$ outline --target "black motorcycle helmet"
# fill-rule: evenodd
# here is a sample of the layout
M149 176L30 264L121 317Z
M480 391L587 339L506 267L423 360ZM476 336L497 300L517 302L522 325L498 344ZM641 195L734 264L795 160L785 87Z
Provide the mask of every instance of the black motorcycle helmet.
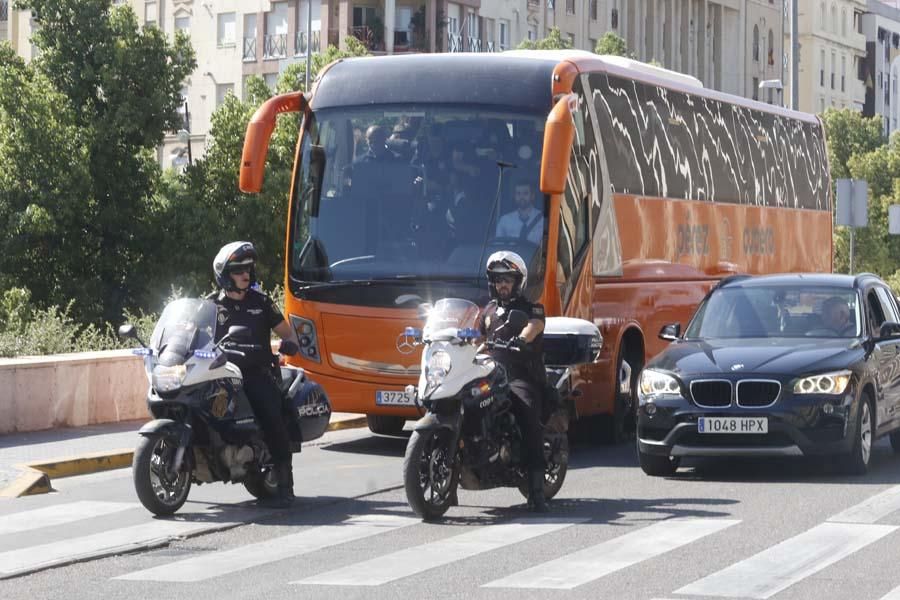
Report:
M250 271L250 286L254 285L256 281L255 263L257 259L257 254L252 243L244 241L237 241L224 245L217 254L213 263L213 269L217 285L225 291L246 291L237 288L229 274L233 271L249 267Z

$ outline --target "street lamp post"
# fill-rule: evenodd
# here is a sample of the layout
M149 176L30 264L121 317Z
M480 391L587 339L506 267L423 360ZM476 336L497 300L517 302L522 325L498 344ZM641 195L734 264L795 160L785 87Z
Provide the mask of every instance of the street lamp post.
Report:
M182 143L186 143L188 159L188 165L192 167L192 153L190 135L190 125L188 105L187 101L185 99L184 106L184 128L177 131L178 138Z

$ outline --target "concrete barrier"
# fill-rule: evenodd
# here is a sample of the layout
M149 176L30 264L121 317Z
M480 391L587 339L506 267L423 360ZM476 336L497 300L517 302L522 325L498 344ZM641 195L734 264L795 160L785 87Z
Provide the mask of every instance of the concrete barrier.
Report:
M0 359L0 433L25 432L62 427L71 427L147 418L146 397L148 382L141 357L135 356L128 350L105 351L9 359Z

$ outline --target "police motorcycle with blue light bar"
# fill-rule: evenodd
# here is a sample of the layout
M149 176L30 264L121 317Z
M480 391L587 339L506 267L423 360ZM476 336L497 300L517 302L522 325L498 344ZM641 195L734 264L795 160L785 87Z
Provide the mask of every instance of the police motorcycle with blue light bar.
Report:
M428 312L423 330L410 327L403 332L424 347L418 385L406 388L424 415L416 424L406 449L403 468L405 491L411 509L425 520L439 519L456 502L457 486L467 490L481 490L499 487L515 487L528 498L528 473L523 462L523 438L512 409L512 399L505 367L483 351L488 348L516 349L514 345L495 336L477 344L482 335L478 327L480 308L468 300L451 298L438 301ZM575 366L595 361L603 341L598 330L592 323L578 319L552 317L546 319L544 338L544 357L548 378L544 396L542 416L545 461L544 494L548 500L558 493L565 479L568 463L568 422L575 409L571 375ZM524 312L513 310L504 326L511 338L521 332L529 319Z
M136 339L141 345L134 353L143 356L149 384L148 407L154 419L142 427L133 460L133 480L138 498L147 509L157 515L173 514L185 503L192 483L239 482L256 498L265 499L276 496L277 486L271 455L243 388L241 370L227 358L260 348L247 342L250 329L240 326L231 327L227 335L215 344L216 308L212 300L183 298L166 305L147 346L139 339L133 325L127 324L119 328L120 337ZM331 407L324 390L306 377L302 369L281 365L282 412L288 423L292 452L298 452L302 443L323 436L330 419ZM298 352L295 342L283 342L279 352L290 355Z

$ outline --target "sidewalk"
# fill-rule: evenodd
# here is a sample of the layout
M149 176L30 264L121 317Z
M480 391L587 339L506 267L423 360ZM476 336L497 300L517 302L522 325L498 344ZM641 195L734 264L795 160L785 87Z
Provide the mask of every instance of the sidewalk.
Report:
M50 484L48 480L41 483L37 480L47 478L43 474L22 465L41 464L41 470L53 477L63 473L67 475L83 474L113 468L122 468L131 464L131 454L137 442L137 431L148 419L143 420L79 427L0 435L0 497L22 495L17 488L27 485L34 488L32 493L39 493ZM365 415L347 413L332 413L328 431L366 426Z

